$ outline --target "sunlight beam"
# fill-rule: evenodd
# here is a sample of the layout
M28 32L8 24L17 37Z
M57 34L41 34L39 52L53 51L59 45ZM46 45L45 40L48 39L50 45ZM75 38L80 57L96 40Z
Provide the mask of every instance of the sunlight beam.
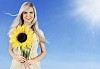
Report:
M84 1L80 0L75 1L77 2L77 13L82 14L82 16L83 16L88 19L88 20L94 24L98 23L100 20L100 0L82 0Z

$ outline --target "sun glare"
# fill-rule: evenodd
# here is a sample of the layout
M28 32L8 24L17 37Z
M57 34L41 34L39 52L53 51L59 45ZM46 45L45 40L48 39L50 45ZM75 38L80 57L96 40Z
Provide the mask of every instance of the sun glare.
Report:
M81 16L83 16L81 17L88 21L89 24L92 30L92 34L94 38L95 36L95 31L96 27L98 29L100 26L100 0L77 0L75 1L76 7L76 11L75 9L76 12L75 13Z
M100 20L100 0L82 0L84 1L80 0L77 0L77 13L82 14L82 16L83 16L92 23L95 24L99 22Z

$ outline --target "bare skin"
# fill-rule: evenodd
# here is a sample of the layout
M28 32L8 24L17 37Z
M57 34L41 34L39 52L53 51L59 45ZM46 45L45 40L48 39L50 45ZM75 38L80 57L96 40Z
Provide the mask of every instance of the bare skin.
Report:
M26 62L24 63L25 67L30 67L28 66L32 65L41 60L46 56L46 51L45 44L42 42L38 43L40 44L41 52L41 54L32 59L28 60L26 60L23 56L19 56L15 54L14 55L13 48L12 49L11 45L10 43L9 49L9 53L12 57L12 58L21 63Z
M41 60L46 56L46 52L45 43L41 42L39 43L41 50L41 54L37 56L36 57L29 60L26 60L23 56L19 56L15 54L14 55L13 49L10 43L9 46L9 51L8 49L10 56L11 54L12 58L21 63L25 62L24 63L25 68L26 67L30 67L28 66L32 65ZM22 12L23 15L24 25L30 26L32 21L34 18L34 11L32 7L27 8L29 9L24 10L23 14Z

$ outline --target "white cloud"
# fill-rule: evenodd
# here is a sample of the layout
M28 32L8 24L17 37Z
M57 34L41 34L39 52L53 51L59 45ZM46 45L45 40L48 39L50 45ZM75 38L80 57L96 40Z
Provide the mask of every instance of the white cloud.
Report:
M93 25L97 24L100 20L100 0L78 0L75 2L77 6L76 10L77 9L76 11L78 11L75 13L80 14L86 19L90 21Z
M75 2L74 2L76 7L75 8L75 15L77 15L78 17L78 15L84 19L86 20L89 25L89 26L92 31L92 36L94 39L95 35L95 30L99 30L100 28L100 0L75 0Z

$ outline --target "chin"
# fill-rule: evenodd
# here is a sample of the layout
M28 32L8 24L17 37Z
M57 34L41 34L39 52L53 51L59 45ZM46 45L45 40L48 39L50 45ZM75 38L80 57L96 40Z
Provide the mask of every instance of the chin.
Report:
M25 21L25 22L29 23L33 21Z

